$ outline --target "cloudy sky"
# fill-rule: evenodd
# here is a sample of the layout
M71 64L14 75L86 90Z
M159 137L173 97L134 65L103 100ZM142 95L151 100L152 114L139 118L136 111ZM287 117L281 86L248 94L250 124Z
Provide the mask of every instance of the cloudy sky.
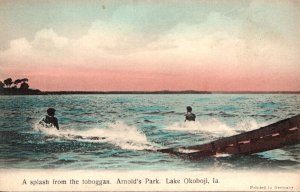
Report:
M271 1L255 0L184 1L158 0L139 1L65 0L16 0L12 1L0 0L0 80L10 77L14 79L27 77L31 87L43 90L82 90L97 91L126 90L197 90L220 91L300 91L300 1L276 0Z

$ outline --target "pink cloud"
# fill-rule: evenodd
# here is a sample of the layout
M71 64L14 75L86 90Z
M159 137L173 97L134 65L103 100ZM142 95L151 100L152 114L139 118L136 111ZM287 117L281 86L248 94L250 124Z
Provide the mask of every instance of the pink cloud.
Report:
M255 35L241 32L236 26L229 30L205 31L205 24L198 26L189 26L180 24L167 34L153 41L146 41L142 35L135 32L125 26L121 31L113 25L107 25L102 22L95 22L85 35L76 39L59 36L51 29L45 29L38 31L32 41L22 38L11 41L10 46L7 50L0 51L1 79L9 77L16 78L29 77L31 87L38 88L42 90L89 90L93 91L110 90L179 90L238 91L289 91L300 90L300 78L297 72L300 71L298 62L300 58L297 47L292 46L281 38L275 38L269 34L262 39L257 39ZM220 23L232 23L229 18L216 13L211 19ZM238 33L247 34L247 38L242 38ZM260 29L252 30L259 34L263 34ZM234 21L234 25L238 25L240 21Z

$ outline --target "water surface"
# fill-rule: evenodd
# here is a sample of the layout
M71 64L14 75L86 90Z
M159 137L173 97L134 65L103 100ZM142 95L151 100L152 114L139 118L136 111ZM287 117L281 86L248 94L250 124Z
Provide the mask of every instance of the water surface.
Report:
M216 169L256 169L263 168L268 169L291 170L300 168L300 146L298 145L256 154L245 156L211 157L200 161L185 159L157 152L151 150L170 147L189 146L208 142L223 137L258 128L295 115L300 114L300 95L294 94L192 94L143 95L133 94L125 95L113 94L109 95L76 95L0 96L0 168L14 168L33 169L37 168L66 169L151 170L193 170ZM36 124L45 114L48 107L53 107L57 109L56 115L61 127L60 132L53 129L40 129ZM184 123L185 108L189 105L193 107L193 111L197 116L195 123ZM95 140L91 138L96 136L100 140Z

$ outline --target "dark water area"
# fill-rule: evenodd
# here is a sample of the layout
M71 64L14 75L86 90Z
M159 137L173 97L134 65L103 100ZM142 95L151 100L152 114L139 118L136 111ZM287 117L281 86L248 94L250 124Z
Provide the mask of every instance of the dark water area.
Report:
M226 136L232 135L251 130L300 114L300 94L176 94L128 94L94 95L52 95L18 96L0 96L0 167L8 169L14 168L31 169L89 169L130 170L196 170L215 169L220 170L253 169L300 170L300 146L296 145L261 153L251 155L214 157L195 161L157 152L156 149L196 145L208 142ZM54 107L56 111L56 116L59 120L60 130L42 128L37 123L46 113L47 107ZM196 122L184 123L185 110L188 105L192 106L197 117Z

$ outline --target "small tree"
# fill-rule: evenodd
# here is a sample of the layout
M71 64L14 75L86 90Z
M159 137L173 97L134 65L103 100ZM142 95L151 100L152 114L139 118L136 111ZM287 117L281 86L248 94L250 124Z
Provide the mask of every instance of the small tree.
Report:
M22 80L20 79L18 79L14 81L15 86L17 87L20 82L21 84Z
M25 91L29 89L29 85L25 82L23 82L20 86L20 90L23 91Z
M11 78L7 78L9 79L4 80L4 85L5 83L6 87L10 87L13 83L12 79Z
M4 84L1 80L0 82L0 88L3 88L4 86Z

